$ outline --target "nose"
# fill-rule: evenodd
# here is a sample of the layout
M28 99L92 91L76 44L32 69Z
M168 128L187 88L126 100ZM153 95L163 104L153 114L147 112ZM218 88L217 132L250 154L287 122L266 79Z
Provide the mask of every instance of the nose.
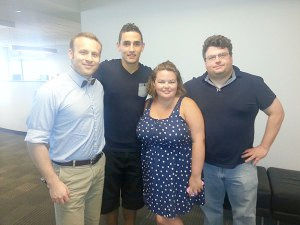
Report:
M134 46L134 44L132 43L129 48L129 49L131 52L135 51Z
M87 60L91 60L91 54L86 54L84 58Z
M93 57L91 52L90 54L86 54L85 59L86 61L91 62L93 61Z
M216 58L215 61L218 62L221 60L221 56L217 55L216 54Z
M169 87L170 85L171 84L167 81L165 82L164 83L164 87Z
M215 62L220 61L220 60L219 56L216 55L214 62L215 60Z

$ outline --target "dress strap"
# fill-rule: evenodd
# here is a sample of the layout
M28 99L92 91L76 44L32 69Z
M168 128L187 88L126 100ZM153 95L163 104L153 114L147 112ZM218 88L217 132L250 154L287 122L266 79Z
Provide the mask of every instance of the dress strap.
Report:
M151 98L147 100L148 102L147 101L147 105L146 109L150 109L151 106L153 101L153 98Z
M149 116L150 116L150 108L152 104L153 100L153 98L148 99L145 103L146 105L147 103L146 109L145 107L144 115Z
M179 110L181 105L182 100L184 97L185 96L180 96L180 97L177 102L174 108L174 110Z

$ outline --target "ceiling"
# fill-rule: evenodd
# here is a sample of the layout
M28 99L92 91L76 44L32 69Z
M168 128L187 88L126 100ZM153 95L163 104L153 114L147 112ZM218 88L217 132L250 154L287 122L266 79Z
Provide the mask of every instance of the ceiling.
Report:
M67 44L72 36L79 32L80 32L80 11L103 4L109 4L109 0L0 0L0 46L4 46L21 45L43 47Z

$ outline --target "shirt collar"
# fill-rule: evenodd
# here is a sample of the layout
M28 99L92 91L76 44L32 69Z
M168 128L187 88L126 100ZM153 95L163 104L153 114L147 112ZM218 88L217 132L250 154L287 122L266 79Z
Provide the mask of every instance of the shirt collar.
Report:
M80 87L82 86L83 81L88 81L93 78L91 76L90 79L87 79L87 78L83 76L78 73L71 67L71 68L68 74L69 74L70 78Z
M236 75L234 70L232 70L232 73L229 79L225 82L221 88L226 86L233 82L236 78ZM208 74L207 74L204 80L210 84L214 86L215 86L213 82L210 80Z

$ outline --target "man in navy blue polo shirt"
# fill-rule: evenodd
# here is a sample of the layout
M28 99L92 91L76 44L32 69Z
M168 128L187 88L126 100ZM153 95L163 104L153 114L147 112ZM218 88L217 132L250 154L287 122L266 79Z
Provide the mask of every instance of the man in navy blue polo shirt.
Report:
M231 41L227 38L220 35L215 35L206 39L204 43L202 52L207 71L201 76L188 81L185 85L189 96L196 101L202 112L205 120L206 140L206 156L204 168L204 177L206 188L205 194L206 198L206 203L203 207L205 218L205 225L219 225L223 224L223 205L225 193L227 192L232 208L233 216L233 224L238 225L255 225L256 217L256 210L257 188L258 182L257 177L256 164L267 155L274 140L279 131L282 122L284 117L284 112L281 104L276 96L260 77L243 72L238 67L233 66L232 49ZM267 123L264 135L259 146L253 146L254 136L254 125L256 116L259 110L262 110L268 117Z

